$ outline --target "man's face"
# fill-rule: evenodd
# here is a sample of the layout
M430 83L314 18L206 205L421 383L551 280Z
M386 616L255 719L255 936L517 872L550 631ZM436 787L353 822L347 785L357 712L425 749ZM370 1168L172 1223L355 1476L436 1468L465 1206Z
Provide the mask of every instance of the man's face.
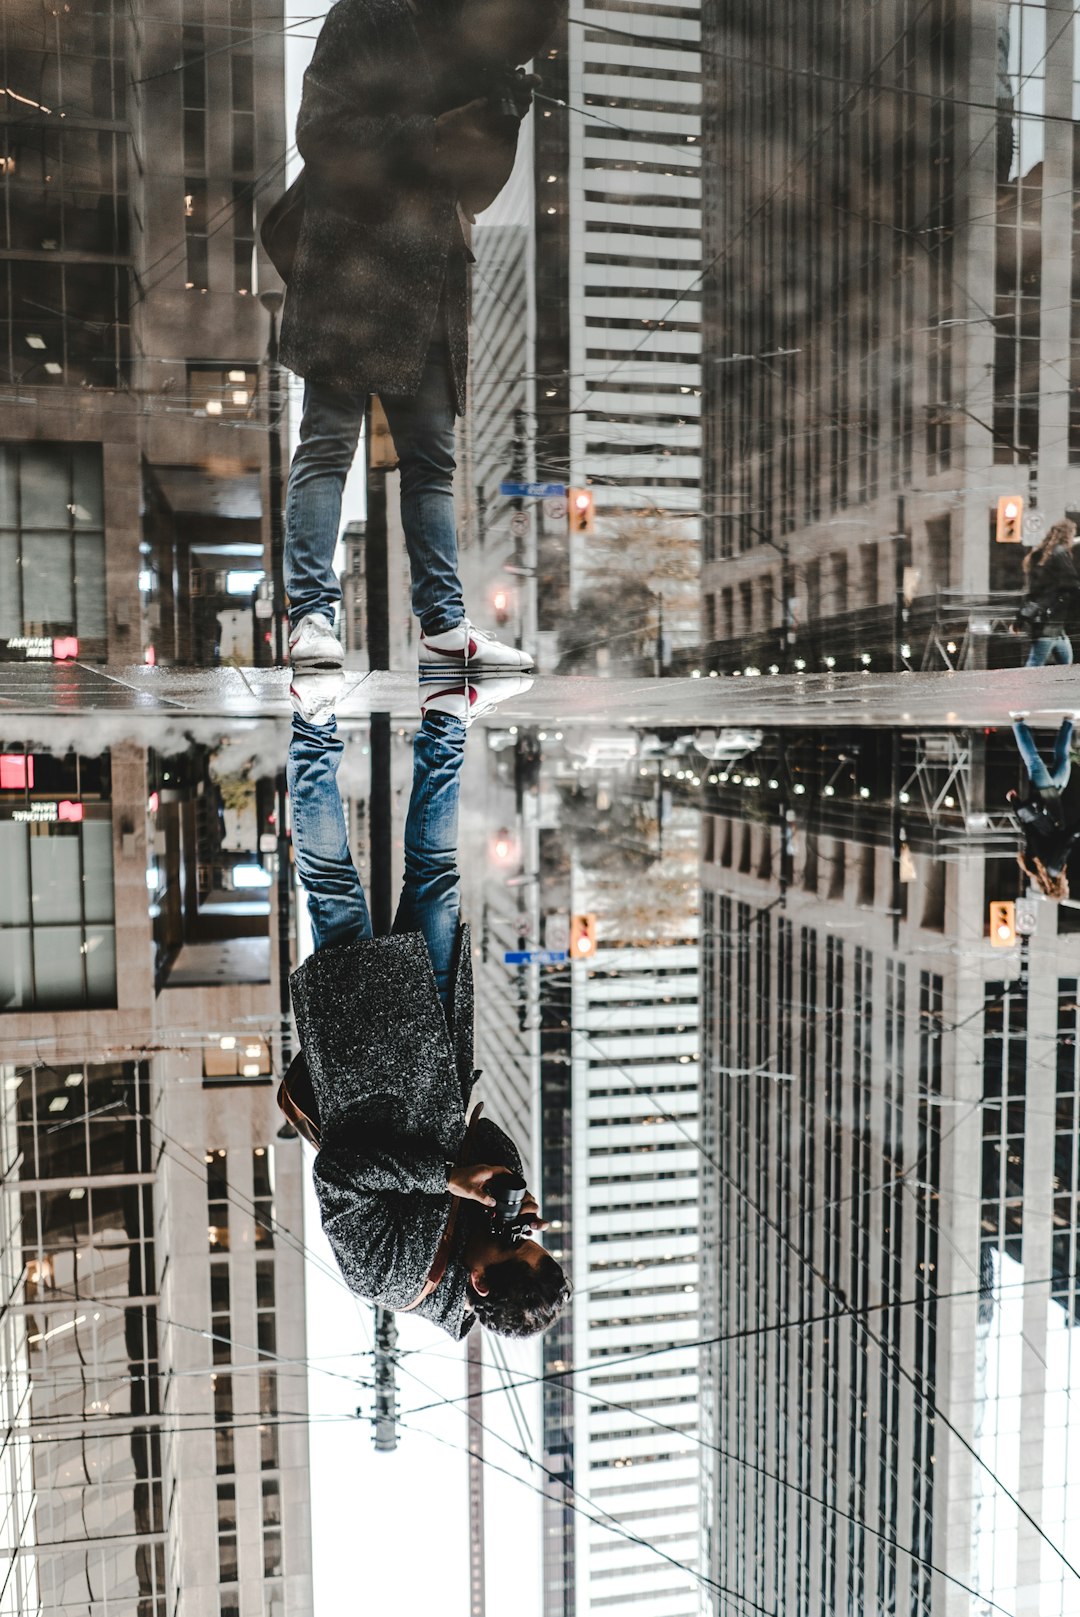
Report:
M534 1269L539 1266L546 1249L529 1238L508 1249L493 1241L483 1256L474 1263L470 1272L470 1280L474 1290L481 1296L489 1295L490 1287L486 1277L489 1270L499 1264L510 1262L523 1263Z

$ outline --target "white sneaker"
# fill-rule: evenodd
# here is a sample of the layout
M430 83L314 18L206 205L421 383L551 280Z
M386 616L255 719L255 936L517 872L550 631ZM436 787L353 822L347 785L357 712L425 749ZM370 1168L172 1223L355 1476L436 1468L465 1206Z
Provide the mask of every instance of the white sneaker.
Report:
M307 615L291 632L289 638L290 659L294 668L341 668L343 661L343 648L329 620L320 613Z
M293 711L301 715L308 723L318 726L325 726L335 717L336 705L344 683L344 675L340 670L326 669L319 670L295 671L290 688L290 694Z
M457 669L469 673L519 672L533 668L533 658L527 653L499 641L492 633L478 629L466 619L452 628L434 636L421 635L419 661L421 671L426 673Z
M443 686L435 681L421 688L421 717L431 712L447 714L467 726L496 709L502 702L527 692L534 682L528 675L510 675L501 677L487 677L482 680L468 680Z

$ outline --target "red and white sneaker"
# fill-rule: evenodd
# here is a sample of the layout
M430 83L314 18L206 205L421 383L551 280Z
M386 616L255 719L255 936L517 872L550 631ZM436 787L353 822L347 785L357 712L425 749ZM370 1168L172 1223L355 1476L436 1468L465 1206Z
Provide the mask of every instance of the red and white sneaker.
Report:
M439 682L430 682L421 687L421 717L435 711L450 716L467 726L492 712L504 701L522 695L532 687L533 679L527 675L510 675L501 677L487 677L478 681L469 680L443 685Z
M309 723L318 726L326 726L335 716L337 703L344 685L344 675L340 670L326 669L311 669L294 672L290 688L292 709Z
M330 669L341 668L344 655L342 645L328 619L320 613L306 615L289 635L290 662L295 669Z
M437 635L421 635L419 657L420 673L428 674L454 670L472 674L513 673L532 669L534 660L528 653L501 642L492 633L477 628L466 619L459 624Z

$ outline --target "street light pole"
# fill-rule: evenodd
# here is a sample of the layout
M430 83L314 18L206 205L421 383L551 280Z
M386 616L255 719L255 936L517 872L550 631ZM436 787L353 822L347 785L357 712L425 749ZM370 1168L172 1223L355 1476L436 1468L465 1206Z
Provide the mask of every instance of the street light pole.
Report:
M273 618L272 653L278 666L287 661L284 573L283 477L280 432L282 413L281 374L279 360L277 317L284 300L281 292L267 291L260 294L260 301L270 316L270 332L267 356L267 405L270 537ZM284 769L280 769L275 780L277 846L277 954L278 958L281 1071L286 1072L291 1061L292 1051L290 995L292 867L287 829L287 783Z
M282 391L277 318L284 300L283 294L275 290L260 293L260 301L271 319L267 357L267 413L269 461L269 496L271 571L273 595L273 628L272 649L275 662L280 665L286 662L287 636L285 624L283 477L280 430L282 415Z

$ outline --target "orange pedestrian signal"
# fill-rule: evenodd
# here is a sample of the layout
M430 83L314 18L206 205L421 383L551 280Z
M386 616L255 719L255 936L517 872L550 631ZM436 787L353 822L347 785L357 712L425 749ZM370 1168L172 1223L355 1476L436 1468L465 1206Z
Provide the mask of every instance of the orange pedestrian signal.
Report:
M1024 500L1021 495L1004 495L998 498L996 520L996 541L1000 543L1022 543Z
M989 904L989 926L991 946L997 948L1011 948L1016 944L1017 936L1015 910L1015 903L1011 901L994 901Z
M571 959L589 959L596 953L596 915L592 913L580 913L572 915L570 920L569 951Z
M569 503L568 508L571 532L590 534L594 531L595 505L592 490L578 488L569 490Z

